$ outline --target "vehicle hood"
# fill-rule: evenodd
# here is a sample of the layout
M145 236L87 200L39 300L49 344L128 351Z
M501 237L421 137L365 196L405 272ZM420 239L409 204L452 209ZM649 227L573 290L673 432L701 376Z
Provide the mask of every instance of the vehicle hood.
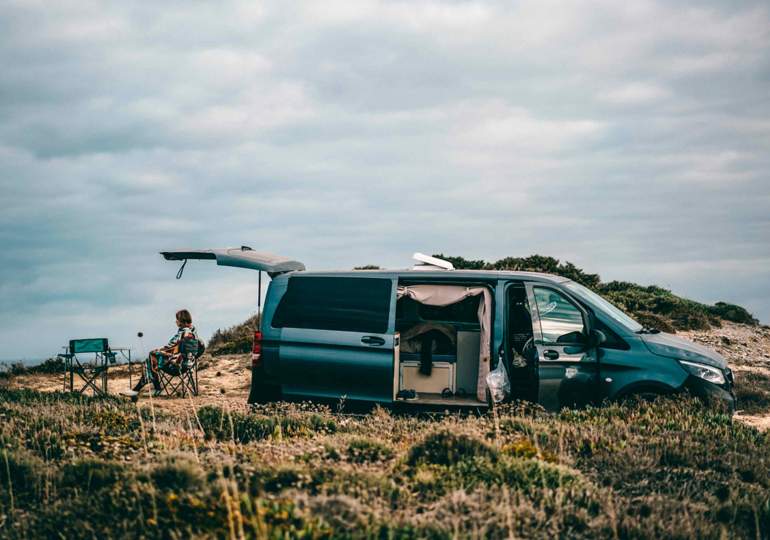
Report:
M722 355L711 349L668 333L661 332L656 334L645 334L639 335L651 353L661 356L682 360L701 363L722 369L727 368L727 361Z

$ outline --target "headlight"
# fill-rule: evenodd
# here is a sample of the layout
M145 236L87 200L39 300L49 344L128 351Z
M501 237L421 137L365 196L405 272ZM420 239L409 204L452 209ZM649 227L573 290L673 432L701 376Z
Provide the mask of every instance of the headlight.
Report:
M689 362L680 360L680 364L691 374L714 384L721 385L725 384L725 378L723 372L718 368L698 363Z

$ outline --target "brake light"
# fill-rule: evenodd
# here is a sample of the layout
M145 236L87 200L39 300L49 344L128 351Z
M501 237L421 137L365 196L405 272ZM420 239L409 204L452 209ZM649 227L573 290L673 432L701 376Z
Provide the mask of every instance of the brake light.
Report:
M261 331L255 331L254 334L252 352L252 367L257 367L261 365L262 341L263 336Z

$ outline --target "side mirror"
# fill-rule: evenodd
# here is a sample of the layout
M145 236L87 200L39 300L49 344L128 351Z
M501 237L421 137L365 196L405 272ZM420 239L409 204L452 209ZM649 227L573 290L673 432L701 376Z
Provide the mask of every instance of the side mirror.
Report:
M600 330L592 329L590 334L589 345L593 347L598 347L607 341L606 335Z

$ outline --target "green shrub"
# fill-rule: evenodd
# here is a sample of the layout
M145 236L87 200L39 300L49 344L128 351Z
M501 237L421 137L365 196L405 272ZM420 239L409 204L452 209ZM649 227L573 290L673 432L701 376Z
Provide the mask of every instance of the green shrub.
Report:
M12 496L18 499L33 497L42 490L46 475L46 466L42 460L22 450L16 450L0 449L0 497L8 499Z
M755 326L759 324L759 321L755 318L743 307L723 302L716 302L714 306L708 306L709 312L723 320Z
M270 416L255 414L245 414L238 412L225 413L221 408L213 406L204 406L199 409L197 414L205 435L208 439L227 440L232 440L243 443L271 438L292 437L306 435L316 432L325 432L332 433L336 431L336 422L330 418L325 418L319 414L302 414L298 413L287 415L278 414Z
M477 458L482 458L493 462L498 459L498 452L490 446L478 439L466 434L455 434L443 429L428 436L422 441L411 448L406 462L411 466L415 466L421 463L440 465L453 465L461 461Z
M250 352L252 349L254 332L257 327L257 315L254 315L242 323L223 330L217 329L212 336L208 343L207 350L212 356L216 356L224 354L241 354Z
M111 486L127 475L128 471L126 465L121 463L93 458L86 458L65 464L62 468L62 486L87 490L97 490Z
M738 402L738 409L751 414L765 413L770 411L770 377L761 373L743 371L735 372L735 391Z
M64 373L65 367L64 359L60 357L51 357L39 364L28 368L28 372L33 373L44 373L49 374Z
M383 461L387 461L393 457L393 451L389 446L374 440L363 438L357 438L349 442L347 449L347 457L350 462L357 463L370 463Z
M76 392L43 392L25 388L10 389L8 388L0 388L0 403L4 402L25 405L47 404L51 405L68 404L75 404L80 405L110 403L126 405L125 401L115 396L92 396L86 395Z
M638 311L633 313L635 320L645 327L657 329L663 332L676 333L676 329L673 322L667 317L647 311Z
M188 458L171 456L151 470L150 476L156 488L162 490L185 491L192 491L201 487L204 479L204 473L200 466L194 461Z

